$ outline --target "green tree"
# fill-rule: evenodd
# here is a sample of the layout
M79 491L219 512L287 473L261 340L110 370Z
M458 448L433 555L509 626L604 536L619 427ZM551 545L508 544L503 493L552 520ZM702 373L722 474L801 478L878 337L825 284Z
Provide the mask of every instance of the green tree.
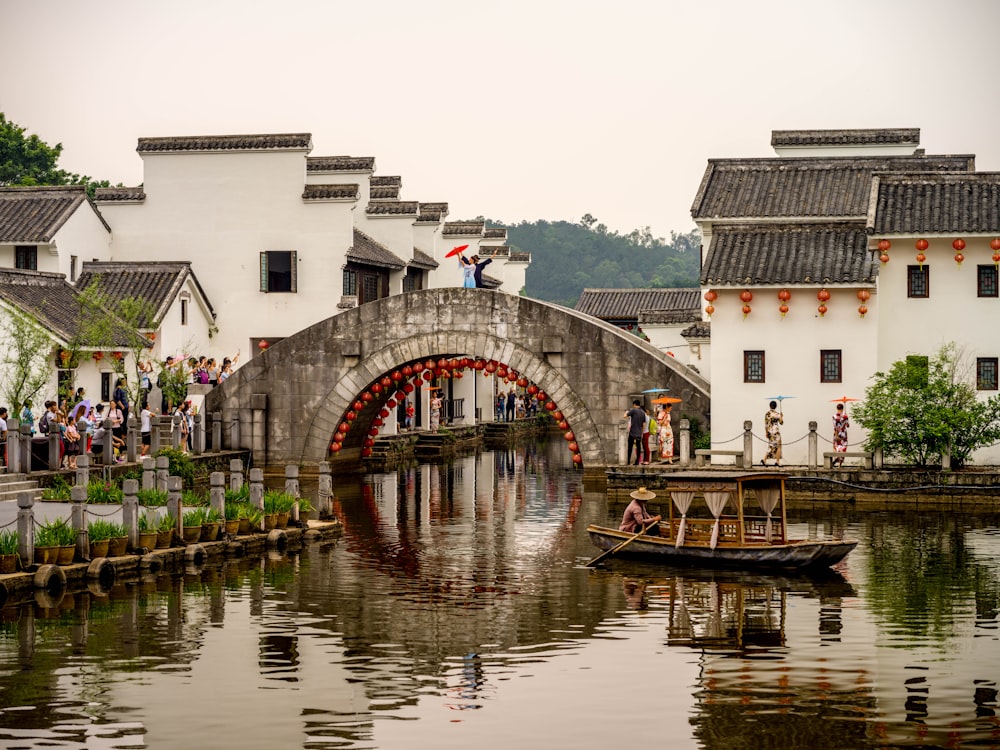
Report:
M1000 441L1000 395L981 401L969 379L964 362L954 343L943 346L934 357L912 356L894 363L888 373L877 372L873 377L874 383L867 388L864 401L854 409L854 420L869 432L866 447L870 450L881 449L886 456L896 456L919 466L940 462L943 455L950 455L953 467L959 467L968 461L973 451Z
M106 180L95 181L90 177L68 172L58 168L57 163L63 148L61 143L51 147L35 135L26 133L26 129L8 120L4 114L0 112L0 186L75 185L86 185L88 193L92 198L96 187L107 187L111 184Z
M26 400L33 400L51 377L51 358L54 343L48 332L30 315L14 309L7 309L2 319L2 325L6 334L7 346L0 373L0 391L10 406L12 416L18 417Z

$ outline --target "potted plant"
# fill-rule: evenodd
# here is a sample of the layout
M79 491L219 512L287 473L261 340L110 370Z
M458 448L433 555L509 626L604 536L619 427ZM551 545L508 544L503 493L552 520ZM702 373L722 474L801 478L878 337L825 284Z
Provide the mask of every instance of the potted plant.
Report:
M175 519L167 513L159 518L159 523L157 529L157 539L156 548L162 549L171 547L173 542L173 536L176 524Z
M269 519L268 524L268 528L285 528L288 522L291 510L296 500L293 496L283 492L273 491L268 491L264 497L264 508L265 516L274 516L274 525Z
M139 505L147 508L156 507L162 507L167 505L167 492L162 490L158 490L154 488L144 488L137 491L137 498Z
M240 533L240 527L246 503L235 500L230 501L227 497L225 504L225 530L227 535L234 536Z
M18 568L18 556L19 538L17 532L11 529L0 530L0 574L7 574L16 572Z
M124 556L127 551L128 538L126 529L123 524L111 522L111 534L109 540L109 545L108 556L113 557Z
M35 534L35 563L40 564L71 564L75 555L75 532L66 519L55 519L39 526Z
M219 511L213 508L206 508L203 515L201 541L216 541L220 534L225 521Z
M243 530L242 518L241 521L241 533L249 533L252 531L259 531L263 530L264 518L264 514L262 510L252 505L248 505L245 511L246 527L246 531Z
M183 529L183 540L187 543L193 543L200 541L201 531L201 527L204 520L204 509L200 508L197 508L183 513L182 519Z
M88 537L90 544L90 558L94 559L108 556L111 537L116 533L116 524L101 519L97 519L88 524Z
M156 548L158 533L159 519L157 514L146 512L138 516L138 537L136 547L138 549L146 548L146 550Z

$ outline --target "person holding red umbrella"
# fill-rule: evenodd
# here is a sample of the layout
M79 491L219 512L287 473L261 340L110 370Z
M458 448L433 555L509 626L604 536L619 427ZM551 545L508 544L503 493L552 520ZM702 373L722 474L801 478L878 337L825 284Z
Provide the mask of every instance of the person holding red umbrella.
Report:
M492 262L491 257L481 261L478 255L473 255L470 259L466 259L465 256L460 254L459 261L464 275L463 284L465 288L483 288L482 276L483 268Z

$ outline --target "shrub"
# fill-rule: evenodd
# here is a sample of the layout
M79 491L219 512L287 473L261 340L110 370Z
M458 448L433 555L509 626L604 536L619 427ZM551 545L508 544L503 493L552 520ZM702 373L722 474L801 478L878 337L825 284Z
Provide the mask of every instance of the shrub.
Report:
M205 521L206 514L204 508L197 508L183 513L182 519L184 527L188 527L201 526Z
M42 500L55 501L71 500L71 486L62 475L57 474L53 476L49 485L43 489L42 496Z
M137 494L137 498L140 505L144 507L161 507L167 505L168 492L155 489L154 487L149 489L140 489Z
M157 457L164 456L168 458L169 462L169 475L180 477L183 481L183 486L189 489L194 486L195 472L195 466L188 455L177 449L169 448L163 448L154 455Z
M294 496L278 491L267 491L264 496L264 510L265 514L283 513L291 511L296 499Z
M88 524L88 537L90 542L100 541L126 535L124 527L120 524L101 519L97 519Z
M35 538L34 542L35 546L44 547L61 546L70 546L76 544L76 533L70 525L68 521L64 519L57 519L46 523L38 527L35 532Z
M123 500L123 493L121 488L118 484L105 481L101 479L93 478L89 483L87 489L87 499L88 503L97 504L121 504Z
M19 538L17 532L11 529L0 530L0 554L6 555L17 554L19 545Z
M225 500L226 504L242 502L249 499L249 484L244 483L239 490L235 491L229 488L225 488Z

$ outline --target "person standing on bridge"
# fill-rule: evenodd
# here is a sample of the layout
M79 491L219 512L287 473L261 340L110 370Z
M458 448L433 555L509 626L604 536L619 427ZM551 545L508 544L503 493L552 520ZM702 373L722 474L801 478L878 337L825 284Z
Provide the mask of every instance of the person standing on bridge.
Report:
M624 419L629 420L629 426L627 456L626 465L631 464L631 457L633 446L635 447L636 456L635 465L639 465L642 458L642 438L644 429L648 418L645 411L641 408L641 403L639 399L634 399L632 403L632 408L625 412Z
M476 288L476 277L475 279L476 266L471 260L460 254L458 257L460 266L463 273L463 288Z

